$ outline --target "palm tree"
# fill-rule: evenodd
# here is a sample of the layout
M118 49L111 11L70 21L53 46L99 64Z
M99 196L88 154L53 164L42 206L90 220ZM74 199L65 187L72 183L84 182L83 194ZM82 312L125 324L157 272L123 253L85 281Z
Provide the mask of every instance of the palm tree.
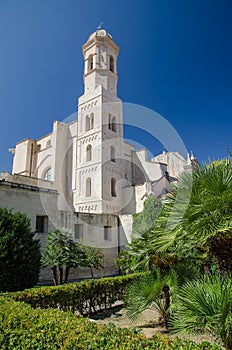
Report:
M145 263L151 265L155 256L162 257L168 261L177 258L178 263L175 267L177 273L187 266L196 271L202 266L205 272L210 265L215 262L219 272L225 274L226 271L232 271L232 173L231 162L228 160L222 160L194 169L193 174L187 172L181 177L178 185L168 197L162 209L160 216L155 222L153 230L144 234L135 242L130 252L140 255L142 251L142 261L145 256ZM128 317L134 320L145 309L153 305L162 312L162 304L160 304L160 293L166 285L170 287L168 283L163 283L162 278L153 278L149 277L149 279L140 281L132 287L127 294L128 312ZM230 327L229 322L227 317L227 327ZM165 310L169 312L169 307Z
M177 281L177 274L173 271L165 275L161 274L159 269L154 269L153 271L137 280L131 285L127 289L124 295L124 299L126 303L127 315L129 321L134 322L138 319L142 312L147 309L154 309L159 312L160 316L159 320L160 324L166 327L168 323L170 312L171 299L173 300L175 297L178 284Z
M204 276L196 281L187 282L178 292L178 301L176 304L175 311L172 315L169 323L169 327L172 331L180 334L183 333L192 333L207 332L214 336L216 339L221 341L226 349L232 349L232 281L231 276L227 275L224 278L217 274Z
M153 228L155 220L157 219L160 214L162 207L162 202L152 195L145 200L144 204L144 208L142 212L134 215L131 240L130 244L126 246L126 250L122 251L116 261L117 266L125 272L125 273L134 271L135 272L148 270L151 266L150 265L150 257L153 253L153 249L150 244L151 239L150 237L151 233L151 229Z
M219 271L223 273L226 271L232 271L232 260L229 258L232 254L232 163L228 160L222 160L205 165L193 171L193 174L186 174L180 178L178 189L180 194L178 203L176 204L177 190L170 194L167 202L164 206L163 211L160 217L157 221L154 231L154 239L150 243L155 251L159 252L174 253L180 257L198 258L205 260L205 268L214 261ZM185 211L181 210L185 203L186 193L191 190L191 195L189 203ZM181 212L183 213L182 218L177 214Z
M78 244L73 241L72 234L68 231L62 231L57 229L48 233L48 238L47 245L44 252L42 256L42 265L45 267L50 265L53 277L53 281L55 285L60 284L67 283L69 274L70 268L76 268L82 266L84 267L86 254L85 253Z

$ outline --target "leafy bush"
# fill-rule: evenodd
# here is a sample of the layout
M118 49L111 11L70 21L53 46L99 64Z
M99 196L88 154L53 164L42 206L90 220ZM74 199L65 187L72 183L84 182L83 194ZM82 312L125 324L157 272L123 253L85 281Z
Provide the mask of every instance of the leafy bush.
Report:
M208 350L220 350L218 346L207 342L203 342L199 345L191 341L178 339L171 339L166 336L155 336L151 339L147 339L135 330L123 329L117 328L113 325L105 326L101 326L91 322L83 317L78 317L69 312L64 312L56 310L49 310L33 309L28 305L11 300L5 297L0 297L0 346L1 350L13 350L17 349L28 350L34 349L39 350L51 350L64 349L68 350L85 349L89 349L93 350L98 349L113 350L117 349L122 350L163 349Z
M178 285L178 280L175 271L172 271L165 275L161 273L159 269L155 269L152 273L149 273L136 280L126 288L124 295L124 299L126 303L127 313L128 320L132 322L135 321L141 314L144 310L149 309L154 309L158 311L160 315L159 320L160 324L166 327L169 319L170 314L170 310L171 300L175 300L175 295L177 291Z
M223 277L217 274L212 274L214 275L205 276L195 281L188 282L182 287L178 293L178 302L175 308L175 311L170 321L170 325L173 330L178 333L197 333L207 331L219 340L220 340L226 349L232 349L232 281L231 276L228 275Z
M57 286L34 288L21 292L13 293L12 296L15 300L29 303L32 307L51 308L58 308L62 310L70 310L74 312L78 311L81 315L86 315L111 307L116 301L121 300L126 286L141 276L141 273L140 273L123 276L86 280L86 281Z
M25 214L19 213L13 213L7 209L0 208L0 287L0 291L13 291L22 290L34 286L38 281L40 266L40 253L38 240L34 240L34 234L31 232L30 221Z
M93 278L93 268L98 269L102 267L103 261L103 254L101 249L76 243L73 239L73 235L70 231L66 230L59 230L58 229L49 232L48 235L47 244L44 252L42 256L42 267L50 266L53 277L53 281L54 285L60 285L68 282L69 273L71 268L85 267L90 268L92 276Z

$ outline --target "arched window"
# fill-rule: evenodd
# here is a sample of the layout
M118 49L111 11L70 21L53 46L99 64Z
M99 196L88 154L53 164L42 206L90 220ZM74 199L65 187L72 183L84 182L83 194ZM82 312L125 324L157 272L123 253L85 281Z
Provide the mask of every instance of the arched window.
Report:
M91 195L91 178L87 178L86 183L86 197L90 197Z
M112 125L111 129L112 131L116 132L116 118L115 115L112 119L112 120L111 127Z
M110 148L110 156L111 162L116 162L115 155L115 148L116 147L112 146Z
M47 169L43 177L44 180L51 181L51 168Z
M90 129L93 129L94 127L94 113L91 113L90 118Z
M92 160L92 146L89 144L86 149L86 162L88 162Z
M111 131L112 126L111 123L111 115L109 112L108 126L108 127Z
M109 63L110 67L110 71L113 72L114 72L114 60L112 56L110 56L110 63L109 61L110 65Z
M116 193L116 182L115 178L111 178L111 195L112 197L116 197L117 196Z
M92 70L93 70L93 55L90 55L88 58L88 72Z
M86 116L85 129L86 131L90 130L90 119L89 115Z

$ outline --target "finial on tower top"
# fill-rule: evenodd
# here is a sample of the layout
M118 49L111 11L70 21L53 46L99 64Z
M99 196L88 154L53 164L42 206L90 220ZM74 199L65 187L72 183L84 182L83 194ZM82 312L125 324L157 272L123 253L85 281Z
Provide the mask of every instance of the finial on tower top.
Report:
M102 20L97 27L98 30L102 29L103 24Z
M190 159L193 160L195 160L195 156L193 151L191 151L191 155Z

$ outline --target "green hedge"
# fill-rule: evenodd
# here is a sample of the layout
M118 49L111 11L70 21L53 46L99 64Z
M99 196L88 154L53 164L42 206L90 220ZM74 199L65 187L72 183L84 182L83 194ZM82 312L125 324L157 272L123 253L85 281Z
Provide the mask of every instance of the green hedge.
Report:
M86 280L82 282L72 283L59 286L50 287L41 287L29 289L21 292L11 293L10 295L17 301L22 301L28 303L33 307L48 308L58 308L64 311L70 310L73 312L78 312L82 315L88 315L111 307L117 300L122 300L122 296L126 286L133 281L141 276L141 273L137 273L124 276L113 277L97 279Z
M82 317L77 317L70 312L66 312L49 309L33 309L28 305L20 302L16 302L9 298L5 297L0 297L0 350L51 350L60 349L64 350L89 349L93 350L98 349L110 350L153 349L178 349L193 350L197 349L206 350L218 350L221 348L207 342L203 342L199 345L193 342L187 340L171 339L166 336L155 336L151 339L147 339L136 331L117 328L113 325L105 326L101 326L91 322L87 319Z

